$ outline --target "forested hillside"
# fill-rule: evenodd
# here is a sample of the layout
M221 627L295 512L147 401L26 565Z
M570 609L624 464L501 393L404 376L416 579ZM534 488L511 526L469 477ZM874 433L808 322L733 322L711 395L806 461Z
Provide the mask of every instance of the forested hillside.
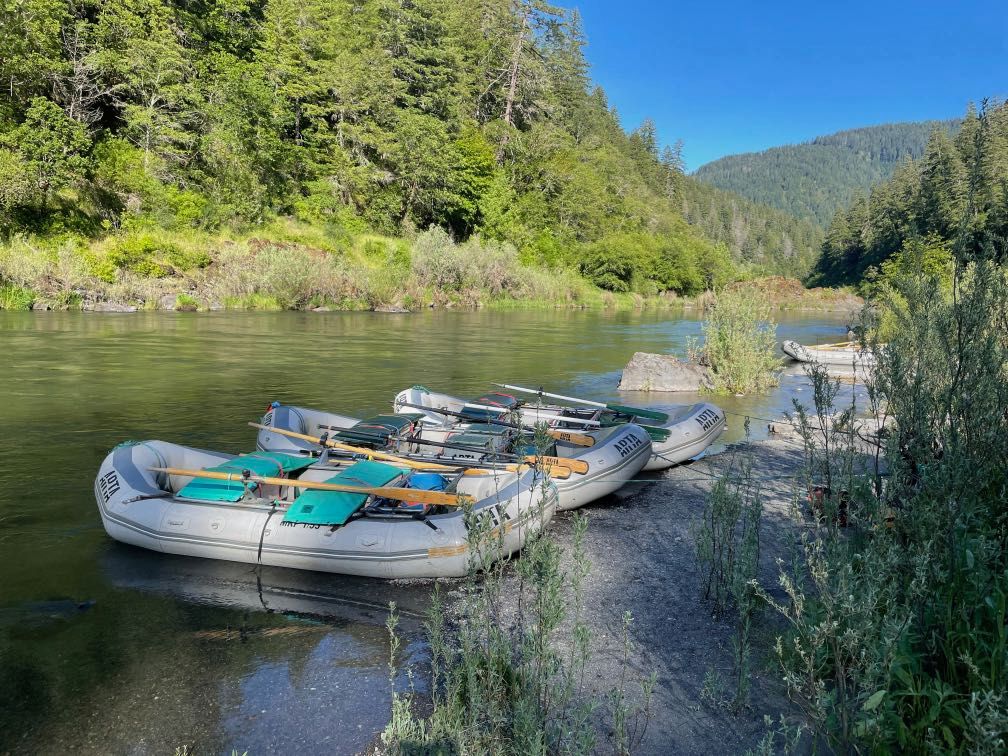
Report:
M934 128L920 160L904 160L890 179L874 187L868 195L856 198L847 208L838 211L829 227L812 279L819 284L853 283L891 274L900 266L926 266L936 271L946 265L954 253L971 257L1004 257L1008 248L1008 105L993 105L980 115L971 106L957 134L952 138L944 128Z
M681 209L688 222L698 228L710 239L728 246L735 259L766 273L804 277L817 258L823 237L823 229L815 223L797 218L775 208L750 201L739 195L716 188L691 176L683 178L681 202Z
M112 282L131 274L155 278L214 261L214 248L190 256L179 252L179 234L205 234L228 228L241 235L287 215L332 237L369 233L407 238L436 225L458 240L500 242L507 265L568 269L611 291L694 293L746 273L749 259L775 271L798 272L790 263L801 234L764 233L762 219L738 216L753 209L686 199L686 214L739 257L687 224L681 211L683 178L676 152L660 149L652 122L627 134L602 90L589 83L579 16L536 0L379 0L363 3L346 0L200 0L184 3L167 0L0 0L0 231L10 239L35 234L35 250L56 239L85 273ZM408 249L396 259L409 269Z
M958 126L958 120L896 123L849 130L817 138L807 143L777 147L761 152L727 156L700 167L694 175L702 181L823 226L827 225L837 209L850 203L856 194L891 176L898 164L906 158L920 158L933 129L940 128L952 133Z

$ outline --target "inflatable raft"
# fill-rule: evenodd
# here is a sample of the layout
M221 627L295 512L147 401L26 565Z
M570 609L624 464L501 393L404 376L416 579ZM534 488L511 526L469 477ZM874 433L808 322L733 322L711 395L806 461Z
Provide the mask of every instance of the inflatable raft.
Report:
M257 442L258 449L296 454L312 454L321 451L319 445L269 430L273 428L319 437L327 433L336 440L388 450L414 459L450 465L493 466L513 461L513 453L530 454L535 449L513 447L518 441L514 432L499 425L445 421L425 424L423 414L383 415L363 420L307 408L273 405L263 419ZM642 470L652 457L652 440L645 430L633 423L577 431L576 437L586 436L593 441L590 447L562 438L555 438L543 454L587 462L587 471L574 471L566 478L554 480L558 496L557 510L571 510L613 493Z
M642 427L652 439L651 455L642 469L646 471L659 471L687 461L702 453L727 429L725 413L713 403L701 402L660 413L648 411L650 415L665 419L635 415L634 408L623 408L625 412L604 408L583 408L552 404L524 402L509 394L494 392L469 400L431 391L422 385L399 392L393 402L396 413L423 412L422 422L437 423L444 417L437 413L438 408L478 416L516 414L528 425L544 422L553 428L574 430L606 427L631 423ZM417 406L431 409L417 410Z
M844 343L818 346L814 347L802 345L792 340L782 342L782 351L787 355L797 361L805 363L816 362L825 365L852 368L872 368L875 364L875 357L871 352L863 350L852 344Z
M95 481L95 496L105 529L113 539L160 552L319 571L386 578L425 578L464 576L477 558L482 562L514 552L553 517L557 503L556 487L531 467L517 473L501 471L479 476L420 473L373 461L335 461L322 457L258 452L239 456L195 449L160 441L120 444L104 459ZM312 482L346 486L416 488L418 498L431 491L473 498L474 521L486 538L476 553L471 553L466 519L462 508L386 499L380 495L307 489L304 485ZM230 480L211 480L196 476L157 472L150 468L172 468L223 474ZM267 480L282 478L290 484L249 483L258 475Z

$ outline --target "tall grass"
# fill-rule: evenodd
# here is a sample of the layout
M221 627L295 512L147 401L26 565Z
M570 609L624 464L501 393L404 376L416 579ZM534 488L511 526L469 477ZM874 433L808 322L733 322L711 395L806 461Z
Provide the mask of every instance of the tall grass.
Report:
M471 571L461 590L462 600L449 611L439 590L434 593L425 627L430 648L431 714L417 717L415 691L395 691L396 618L393 610L389 622L393 655L390 659L390 683L394 685L391 719L381 739L395 753L521 754L594 753L604 741L619 754L629 753L645 734L655 677L637 680L629 668L631 615L621 617L622 673L606 695L593 694L586 686L586 669L592 657L592 637L585 619L585 582L591 568L585 549L587 518L581 514L574 519L573 547L568 555L545 529L529 539L517 560L499 559L493 536L475 520L470 520Z

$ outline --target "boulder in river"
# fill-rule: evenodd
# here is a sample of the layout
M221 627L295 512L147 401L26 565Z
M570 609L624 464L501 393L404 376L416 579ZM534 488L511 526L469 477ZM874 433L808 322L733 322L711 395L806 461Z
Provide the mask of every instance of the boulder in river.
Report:
M695 392L710 385L710 381L707 369L699 365L679 359L671 355L636 352L624 369L618 389L632 391Z

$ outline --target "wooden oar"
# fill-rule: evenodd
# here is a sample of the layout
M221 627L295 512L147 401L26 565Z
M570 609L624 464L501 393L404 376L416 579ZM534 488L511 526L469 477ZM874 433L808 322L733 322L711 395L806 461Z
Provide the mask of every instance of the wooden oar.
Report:
M669 416L665 413L653 410L599 402L545 392L541 389L531 389L513 385L494 383L493 385L507 389L565 401L609 410L620 413L656 420L660 422L668 422Z
M248 422L248 426L277 433L281 435L308 441L323 446L378 459L415 470L440 471L456 471L458 467L436 463L422 462L400 456L361 447L357 447L328 439L323 443L322 438L252 422ZM587 472L588 464L577 460L555 457L547 457L543 463L551 476L560 479L567 479L572 472ZM503 469L510 472L517 472L522 465L512 464L495 469ZM525 456L525 461L533 463L537 459L533 456ZM467 471L467 475L483 474ZM574 469L583 465L584 469Z
M409 488L357 486L283 478L279 478L204 470L196 470L168 467L149 467L151 471L162 472L173 475L220 480L237 483L254 483L306 489L360 494L404 501L444 506L460 506L474 502L473 497L462 494L453 494Z
M425 406L401 402L398 406L422 409L426 411L447 416L459 418L468 423L492 424L524 431L535 431L533 427L517 424L494 418L476 418L461 412L457 412L443 408L423 407ZM592 436L553 429L547 429L546 432L550 437L580 446L590 447L595 445L595 440Z
M320 445L391 462L406 467L417 470L451 470L452 468L441 464L421 462L367 448L354 446L327 439L323 442L322 438L257 423L249 421L248 426L280 434L287 437L296 438Z
M516 460L524 460L522 464L505 464L495 468L516 472L519 467L535 464L537 458L532 455L521 456L482 449L478 447L434 441L413 437L402 439L409 444L430 446L455 450L470 451L477 454L486 454ZM567 479L571 473L571 468L565 465L569 461L565 459L555 465L544 465L551 476L560 479ZM468 470L466 474L480 474ZM473 460L474 464L478 464L479 460ZM568 460L572 462L577 460Z

